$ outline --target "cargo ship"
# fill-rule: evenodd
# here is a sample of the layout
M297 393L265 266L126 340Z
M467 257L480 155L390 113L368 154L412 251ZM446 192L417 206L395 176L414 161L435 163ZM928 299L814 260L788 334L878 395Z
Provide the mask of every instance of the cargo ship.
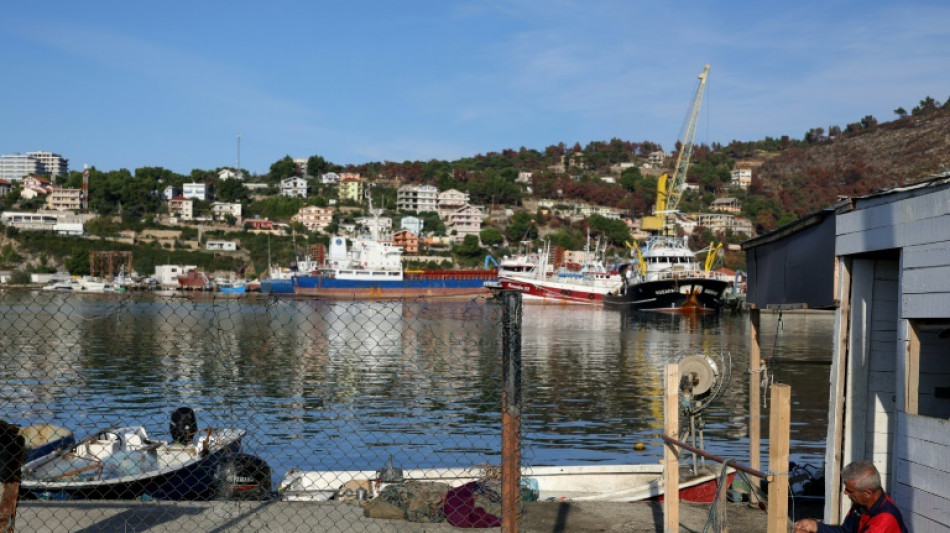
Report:
M497 279L497 270L435 270L405 271L402 262L402 248L394 245L382 236L383 228L379 218L380 210L374 210L370 201L370 212L373 216L364 222L368 231L353 239L338 235L331 238L327 256L317 269L310 273L302 273L292 276L294 294L332 299L402 299L425 298L470 298L490 294L484 282Z

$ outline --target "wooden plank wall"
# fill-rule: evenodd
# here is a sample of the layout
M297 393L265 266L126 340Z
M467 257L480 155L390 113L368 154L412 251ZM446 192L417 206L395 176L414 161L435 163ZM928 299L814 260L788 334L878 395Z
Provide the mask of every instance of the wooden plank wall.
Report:
M897 439L895 443L896 460L891 494L904 515L906 525L915 533L946 532L950 529L950 464L947 460L950 455L950 421L936 418L899 413Z
M896 406L897 388L896 367L898 284L898 261L873 261L873 293L868 324L869 348L864 437L866 448L864 457L872 460L879 470L884 487L889 487L890 469L889 460L893 439L896 429Z
M950 425L943 405L935 402L931 390L939 383L946 383L950 374L945 345L932 346L925 342L921 345L920 376L904 376L906 370L915 371L912 358L906 358L908 324L917 319L950 319L950 188L944 187L858 200L855 211L840 214L836 220L836 256L860 258L861 254L892 250L900 253L896 279L892 279L892 261L874 260L873 311L862 314L867 322L852 323L851 336L869 333L867 361L855 366L855 361L849 361L849 370L867 371L867 376L849 375L849 396L848 411L862 411L865 417L851 412L845 416L853 422L852 428L845 427L846 438L867 438L865 456L888 470L885 484L904 514L909 529L917 533L950 531ZM906 385L919 382L921 393L916 399L924 416L903 412L904 402ZM900 315L890 319L884 310L889 307ZM866 384L865 394L859 389ZM862 263L871 259L855 259Z

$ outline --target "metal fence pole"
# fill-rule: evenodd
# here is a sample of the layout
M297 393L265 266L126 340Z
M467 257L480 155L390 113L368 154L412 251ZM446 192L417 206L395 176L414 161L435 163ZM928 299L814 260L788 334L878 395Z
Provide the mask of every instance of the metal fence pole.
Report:
M503 354L502 377L503 384L502 399L502 533L517 533L519 529L521 509L520 501L522 396L521 391L521 343L522 303L521 294L516 291L506 291L502 294L503 304Z

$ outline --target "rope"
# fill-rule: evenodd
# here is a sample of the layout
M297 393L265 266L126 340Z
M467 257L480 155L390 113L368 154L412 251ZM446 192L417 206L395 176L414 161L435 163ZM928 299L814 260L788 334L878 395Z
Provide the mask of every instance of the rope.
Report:
M763 398L762 403L762 408L768 408L768 401L769 391L774 383L775 354L777 350L777 343L780 331L784 329L782 310L779 310L778 318L776 324L776 332L773 338L773 343L768 360L766 364L765 375L765 379L762 380L761 385Z
M729 465L734 460L728 459L722 464L717 482L717 494L711 506L704 529L704 533L711 531L719 533L727 530L728 526L726 512L726 499L728 484Z

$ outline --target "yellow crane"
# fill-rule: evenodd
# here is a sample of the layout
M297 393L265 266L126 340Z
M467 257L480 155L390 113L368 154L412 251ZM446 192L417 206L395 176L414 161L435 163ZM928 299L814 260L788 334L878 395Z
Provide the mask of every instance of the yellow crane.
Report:
M641 228L647 231L672 231L671 225L667 223L668 215L676 210L681 197L692 152L694 139L709 69L708 63L699 77L699 82L688 117L683 135L682 146L678 154L673 174L665 173L658 180L658 195L653 216L645 216L642 221Z

